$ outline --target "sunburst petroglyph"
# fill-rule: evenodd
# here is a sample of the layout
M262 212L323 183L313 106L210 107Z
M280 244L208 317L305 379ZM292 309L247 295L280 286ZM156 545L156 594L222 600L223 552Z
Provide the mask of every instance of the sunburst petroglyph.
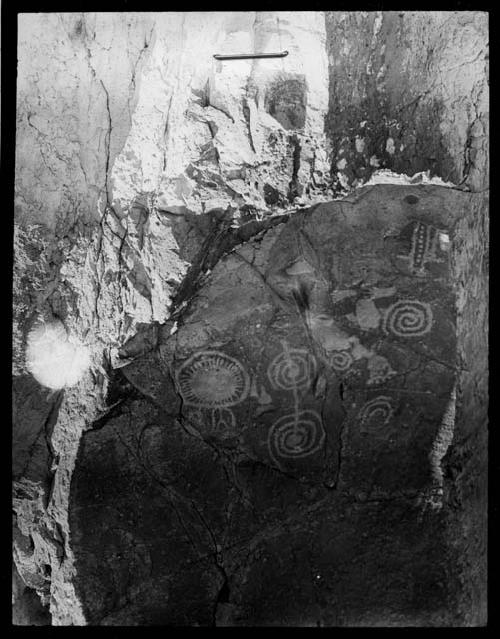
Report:
M177 371L176 376L177 382L183 399L186 404L209 408L216 408L233 406L241 402L247 397L250 385L248 375L241 363L236 359L222 352L214 350L205 350L195 354L185 361Z

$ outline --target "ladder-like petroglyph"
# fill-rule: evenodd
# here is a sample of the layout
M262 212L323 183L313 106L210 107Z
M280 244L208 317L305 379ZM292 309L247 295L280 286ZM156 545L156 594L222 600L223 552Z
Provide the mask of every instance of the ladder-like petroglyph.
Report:
M438 238L437 229L431 226L418 222L416 222L412 238L412 246L410 256L410 261L412 268L416 271L422 271L427 261L435 260L438 243Z
M449 247L449 242L448 235L444 232L433 226L416 220L413 224L412 233L410 243L410 250L408 254L398 256L402 259L408 262L409 268L414 275L423 276L427 274L426 269L426 265L431 262L443 262L444 258L439 255L439 251L447 252Z

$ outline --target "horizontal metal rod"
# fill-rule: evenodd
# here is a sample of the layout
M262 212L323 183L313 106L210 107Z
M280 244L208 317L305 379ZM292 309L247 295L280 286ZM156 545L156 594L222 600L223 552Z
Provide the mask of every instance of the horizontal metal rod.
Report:
M275 53L264 53L242 54L214 54L213 57L218 60L236 60L241 59L264 58L280 58L285 57L289 54L287 50L281 52Z

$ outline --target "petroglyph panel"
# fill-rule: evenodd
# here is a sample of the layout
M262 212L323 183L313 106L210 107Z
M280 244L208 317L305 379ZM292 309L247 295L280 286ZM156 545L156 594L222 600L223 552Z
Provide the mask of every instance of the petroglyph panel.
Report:
M222 352L213 350L208 350L197 353L184 362L178 370L176 376L177 382L185 404L209 408L216 407L226 407L236 405L245 399L249 391L249 377L241 363L236 359Z
M441 522L426 517L413 527L410 538L404 521L419 514L420 498L436 480L430 456L436 445L456 373L456 295L448 258L441 262L442 253L434 234L425 230L424 249L419 252L415 211L402 203L408 190L383 188L354 193L350 201L333 202L292 214L271 229L254 221L257 235L235 228L210 250L209 274L204 273L206 255L193 267L200 269L174 307L177 331L159 331L160 369L152 354L129 366L146 381L149 368L158 367L166 383L125 402L122 411L86 435L73 488L78 493L72 526L85 527L87 540L102 519L111 530L110 505L118 504L117 523L137 512L129 527L138 542L142 536L155 547L151 582L144 590L146 600L137 607L147 609L151 592L161 591L160 609L171 598L177 577L163 588L162 575L175 574L190 581L183 594L210 573L208 623L213 623L213 604L225 581L212 560L217 544L231 585L237 580L245 589L249 550L272 540L272 555L281 566L290 565L293 579L286 582L293 588L299 553L306 539L325 556L307 556L306 577L297 576L301 592L308 592L312 564L319 583L335 584L345 554L342 585L354 579L357 594L381 572L380 540L389 540L390 561L402 561L391 603L398 602L408 571L408 558L414 558L418 546L427 581L419 586L421 592L434 586L436 555L427 560L427 548L420 544L425 534L435 540ZM438 229L454 229L453 217L473 195L413 186L410 194L418 190L422 224ZM267 604L254 595L261 590L263 556L254 559L259 581L244 602L264 608ZM368 549L374 558L369 572L361 575L353 565ZM414 266L425 269L425 277L416 277L399 254L409 254L414 238ZM250 281L252 295L242 313L235 313L233 301L244 299ZM87 548L74 536L79 562L89 562ZM360 534L351 521L365 511L370 513ZM141 436L145 422L158 424L154 438ZM219 610L239 613L237 592L229 605L219 605ZM101 563L103 551L95 543L91 550ZM174 592L176 612L186 600ZM294 606L298 589L285 593ZM94 597L94 566L88 572ZM194 621L190 610L178 623ZM282 550L290 538L294 541L285 557ZM107 596L108 584L104 581L102 598ZM413 586L409 598L419 599ZM458 243L450 232L451 247ZM274 607L276 621L282 610ZM115 552L110 542L105 553Z

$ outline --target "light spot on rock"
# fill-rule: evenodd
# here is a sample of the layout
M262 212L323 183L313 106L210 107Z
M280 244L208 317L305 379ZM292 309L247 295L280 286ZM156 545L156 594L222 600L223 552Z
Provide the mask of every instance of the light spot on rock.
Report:
M386 150L389 154L393 155L395 151L395 146L393 138L389 137L386 142Z
M344 158L342 158L342 159L338 161L336 165L337 167L337 169L342 170L347 166L347 160Z
M345 189L348 189L349 187L349 182L346 176L342 173L337 173L340 185Z
M380 313L371 299L359 299L356 305L356 319L358 324L362 330L369 330L378 328L380 321Z
M56 390L76 385L90 365L90 353L87 347L68 335L61 321L53 321L36 326L28 335L26 355L26 364L28 370L40 384L51 389Z
M440 231L439 236L439 240L440 248L441 250L446 252L449 250L450 246L450 239L448 234Z
M360 137L361 136L356 136L355 141L356 151L359 153L363 153L365 147L365 143L364 138Z
M377 287L374 287L371 292L372 298L375 299L385 297L390 297L396 294L396 287L392 286L390 287L385 287L381 288Z
M377 168L380 166L380 160L374 155L372 155L369 161L370 165Z
M335 291L331 293L331 298L333 303L336 303L348 297L351 297L357 294L355 290L348 289L344 289L346 290L341 290Z
M306 318L307 324L314 340L326 351L333 350L340 350L349 349L351 344L349 335L339 328L334 320L331 316L322 314L308 313Z
M297 275L310 273L314 273L314 269L305 259L300 259L288 268L286 270L287 274L292 275Z

